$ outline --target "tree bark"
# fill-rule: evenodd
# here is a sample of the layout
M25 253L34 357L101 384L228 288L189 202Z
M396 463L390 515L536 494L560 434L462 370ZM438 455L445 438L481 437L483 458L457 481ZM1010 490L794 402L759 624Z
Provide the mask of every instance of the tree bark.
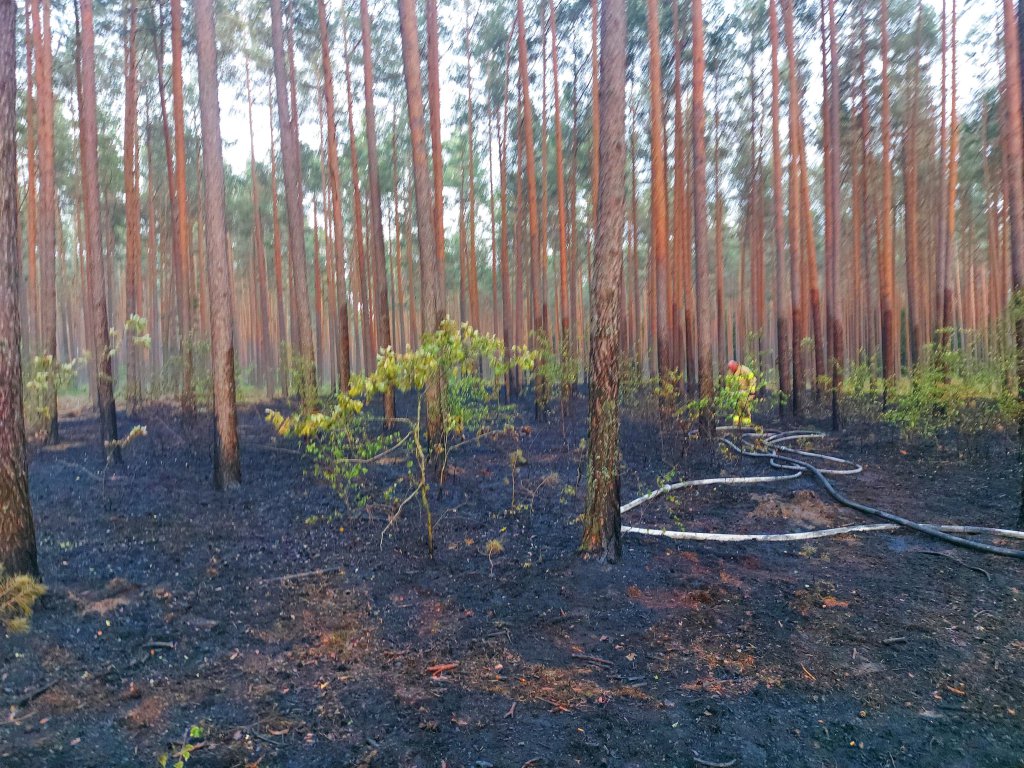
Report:
M308 291L308 283L304 231L303 199L296 105L289 102L288 89L289 80L284 45L281 0L271 0L273 62L281 140L289 245L288 252L293 288L292 293L297 315L292 321L297 323L302 387L300 398L304 409L311 409L316 395L316 370Z
M139 314L141 306L141 206L138 182L139 177L137 143L137 97L138 93L136 51L137 8L135 0L129 2L126 36L124 134L125 249L125 310L128 317ZM140 371L140 352L133 335L126 334L125 342L127 363L125 395L129 412L134 412L141 405L142 393Z
M470 321L473 327L480 330L480 320L478 263L476 247L476 209L475 186L476 176L474 122L474 107L471 48L472 18L467 8L466 46L467 64L467 132L469 192L467 224L468 232L468 258L466 267L469 293Z
M210 299L213 391L216 436L214 456L214 486L221 490L239 485L241 478L237 425L233 331L233 300L231 288L231 265L228 252L225 213L225 197L217 71L216 22L212 0L195 0L196 35L198 54L199 96L202 130L202 156L204 176L205 237Z
M802 341L807 335L806 321L804 310L801 260L799 166L800 95L797 77L797 54L795 45L793 0L782 0L784 31L788 58L789 114L789 186L788 249L790 263L791 329L791 361L793 369L793 382L790 401L794 417L799 417L803 390L806 384Z
M619 368L618 332L622 267L622 236L625 212L625 89L626 32L624 0L605 0L601 16L600 101L600 164L602 169L597 195L594 271L591 306L592 319L591 332L588 462L588 478L581 552L602 556L607 562L616 562L621 556L619 416L618 411Z
M780 93L778 17L776 0L769 0L769 19L772 63L771 68L772 92L771 114L772 136L773 192L773 230L775 250L774 298L777 320L777 350L780 394L784 397L791 397L793 393L791 331L789 324L789 310L790 298L786 293L786 285L782 277L784 268L785 242L782 188L782 169L780 127ZM780 416L783 412L783 403L780 397L779 404Z
M358 151L355 130L350 66L347 54L344 58L344 69L347 104L347 116L349 136L349 149L352 192L353 226L353 266L357 276L355 280L358 291L354 290L358 303L359 311L355 314L361 318L362 346L364 369L368 373L374 370L378 346L375 327L372 320L373 309L371 303L369 260L366 252L363 223ZM348 47L346 33L346 48Z
M891 141L891 115L889 85L889 74L888 0L881 0L881 59L882 115L881 119L882 147L881 169L882 173L882 246L879 253L879 290L881 317L881 350L883 379L891 379L899 376L899 328L896 315L895 304L894 214L893 207Z
M332 69L329 52L329 39L325 4L324 0L319 0L318 9L320 26L321 58L327 127L329 180L331 196L334 254L338 300L338 335L337 352L339 372L339 386L342 391L347 391L351 368L350 357L349 319L344 254L344 227L341 209L340 180L335 113L335 100Z
M437 255L436 218L435 205L440 205L440 201L434 201L426 148L417 22L415 0L398 0L402 48L403 68L406 86L412 158L419 255L423 293L421 299L422 331L429 334L437 330L445 316L442 287L442 267ZM439 446L441 438L443 414L441 410L441 383L439 377L428 385L426 394L427 408L428 440L432 446Z
M371 50L370 21L367 0L360 0L360 11L364 80L364 104L366 123L369 222L372 266L374 281L377 339L378 348L392 346L391 324L386 271L379 169L376 135L376 124L373 89L374 80ZM395 398L393 389L389 388L384 394L384 417L386 426L390 426L395 414Z
M651 253L654 262L656 329L657 371L659 376L665 376L670 368L670 357L668 279L668 240L666 174L663 105L661 86L661 62L658 0L647 0L647 25L650 55L649 65L650 101L651 198Z
M1003 0L1004 22L1004 41L1006 60L1006 77L1004 97L1006 128L1006 140L1005 144L1009 199L1010 259L1013 294L1012 303L1015 325L1019 452L1024 455L1024 390L1024 272L1024 129L1022 113L1024 102L1019 74L1021 64L1020 41L1012 0ZM1022 493L1018 525L1024 525L1024 481L1022 481Z
M540 337L547 332L543 320L546 310L546 299L543 295L541 271L543 267L543 258L541 253L539 223L532 100L529 91L528 59L525 30L524 0L517 0L517 32L518 68L522 100L523 135L526 177L526 190L528 217L528 254L530 274L531 302L530 330L533 344L541 343ZM535 378L538 415L542 409L546 398L546 386L539 371Z
M437 271L439 276L440 288L439 300L442 314L447 314L445 294L446 286L445 255L443 180L443 159L441 135L441 123L439 57L439 37L437 0L426 0L426 34L427 40L429 119L431 142L430 141L433 173L433 189Z
M29 496L27 456L22 402L21 327L18 297L21 278L21 255L18 245L18 202L16 146L17 127L16 118L17 85L16 74L16 11L14 0L0 0L0 569L7 574L38 574L35 534Z
M698 346L698 376L702 406L699 419L700 435L705 438L713 437L715 431L713 407L714 389L712 354L714 343L711 309L712 303L707 242L707 196L704 89L705 60L704 55L704 34L702 10L702 0L692 0L693 48L693 174L694 247L696 264L697 332Z
M39 279L39 333L42 352L57 363L56 242L57 208L54 156L54 103L49 0L33 0L36 65L36 92L39 199L37 218L37 255ZM47 392L48 423L45 440L48 445L59 441L57 397L56 388L52 380ZM38 15L42 5L41 20Z
M180 279L178 283L178 307L182 365L182 384L180 400L182 411L187 415L194 414L196 406L193 378L194 356L193 352L194 334L192 312L193 294L193 278L189 254L191 238L188 216L186 183L184 103L182 65L183 47L182 14L181 0L171 0L172 65L172 85L175 157L174 161L177 240L178 249L176 255Z
M81 0L81 114L81 156L89 303L93 329L92 353L96 362L96 390L99 415L101 444L107 461L120 462L111 362L108 311L104 287L104 256L101 243L98 162L98 140L95 71L95 55L92 0Z

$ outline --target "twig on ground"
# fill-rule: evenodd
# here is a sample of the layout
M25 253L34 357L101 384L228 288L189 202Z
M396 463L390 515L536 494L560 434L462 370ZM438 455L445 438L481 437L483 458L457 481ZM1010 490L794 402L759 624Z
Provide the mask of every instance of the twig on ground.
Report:
M883 639L882 642L884 645L903 644L907 643L907 638L902 636L898 636L896 637L891 637Z
M176 648L176 643L172 641L151 641L144 644L142 648L149 649L170 649L172 650Z
M264 736L254 729L250 729L249 733L256 739L271 745L277 748L281 748L283 746L282 742L276 741L268 737Z
M517 704L517 702L513 702L511 706L504 716L506 718L514 718Z
M572 654L571 658L578 660L589 662L607 667L615 667L614 663L608 660L594 656L582 654Z
M435 677L440 676L443 672L454 670L459 666L459 662L455 660L455 662L435 664L426 668L426 672Z
M736 758L727 761L719 762L708 760L700 757L698 753L694 750L693 754L693 758L696 765L703 766L706 768L730 768L738 762Z
M11 701L9 706L16 707L23 707L42 694L55 686L62 679L58 677L38 687L27 691L19 697Z
M929 550L911 550L916 553L931 555L946 558L968 569L975 571L984 575L988 581L991 581L991 574L986 570L980 567L971 565L952 555L944 552Z
M571 711L568 706L559 702L549 699L541 697L538 697L540 701L547 703L553 707L553 711L558 712L563 712L567 713Z
M340 572L343 568L340 564L335 566L308 571L261 579L259 583L268 584L266 583L284 582L303 578Z

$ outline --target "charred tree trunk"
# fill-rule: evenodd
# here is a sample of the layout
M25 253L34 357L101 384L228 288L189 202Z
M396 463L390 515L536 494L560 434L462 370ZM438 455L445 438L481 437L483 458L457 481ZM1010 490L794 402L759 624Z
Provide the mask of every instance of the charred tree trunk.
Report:
M591 307L592 326L590 370L591 382L589 407L588 478L581 552L601 556L609 562L615 562L621 557L618 396L619 380L618 328L620 313L622 262L622 236L625 211L625 85L626 34L625 33L625 0L605 0L602 12L600 78L600 162L602 171L597 192L597 225Z
M21 278L21 255L18 245L18 201L16 145L17 128L16 117L17 86L16 73L16 11L14 0L0 0L0 500L0 569L9 574L38 574L35 533L29 497L28 468L22 401L21 328L18 297Z
M199 83L199 97L202 129L206 252L210 299L213 390L215 418L214 485L221 490L238 485L241 479L237 426L233 330L233 300L231 286L231 263L229 258L225 214L225 198L217 72L216 27L213 0L196 0L195 4Z
M120 462L110 351L108 311L104 286L104 257L101 240L98 159L98 139L95 70L95 54L92 0L82 0L81 5L81 125L81 157L89 304L93 328L92 353L96 362L96 390L99 415L101 444L108 462Z

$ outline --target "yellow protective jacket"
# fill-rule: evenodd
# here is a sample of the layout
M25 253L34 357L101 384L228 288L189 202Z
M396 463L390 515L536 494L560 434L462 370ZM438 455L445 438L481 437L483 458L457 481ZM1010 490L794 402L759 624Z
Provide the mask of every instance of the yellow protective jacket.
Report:
M757 386L757 380L755 375L751 369L744 365L739 365L735 373L730 374L736 381L739 389L752 395L756 392Z

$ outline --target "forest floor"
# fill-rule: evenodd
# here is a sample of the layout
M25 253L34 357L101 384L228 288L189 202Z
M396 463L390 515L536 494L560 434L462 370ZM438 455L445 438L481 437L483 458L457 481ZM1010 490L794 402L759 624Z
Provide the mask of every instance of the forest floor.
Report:
M383 537L384 515L344 509L293 441L276 438L256 405L240 410L244 486L224 495L210 489L210 419L183 428L175 408L155 405L121 424L145 423L150 434L125 449L125 464L104 474L92 418L65 420L61 446L34 448L30 471L42 571L49 590L27 635L0 637L0 765L5 768L151 766L195 724L204 728L190 766L497 768L572 766L852 766L1024 767L1024 568L1020 562L963 551L908 531L783 544L695 544L625 535L622 562L612 566L577 556L584 486L578 470L587 403L577 395L566 424L555 414L543 425L524 414L517 445L526 460L510 483L514 439L489 440L456 453L436 513L437 554L427 557L421 515L412 509ZM864 474L837 481L850 496L922 521L1013 527L1020 483L1013 436L996 434L935 444L903 444L887 426L859 425L820 446L864 464ZM693 489L639 507L624 523L736 532L791 531L866 520L825 500L809 479L774 485ZM764 467L694 443L639 408L623 417L624 502L673 478L764 473ZM499 538L505 551L487 557L485 545Z

